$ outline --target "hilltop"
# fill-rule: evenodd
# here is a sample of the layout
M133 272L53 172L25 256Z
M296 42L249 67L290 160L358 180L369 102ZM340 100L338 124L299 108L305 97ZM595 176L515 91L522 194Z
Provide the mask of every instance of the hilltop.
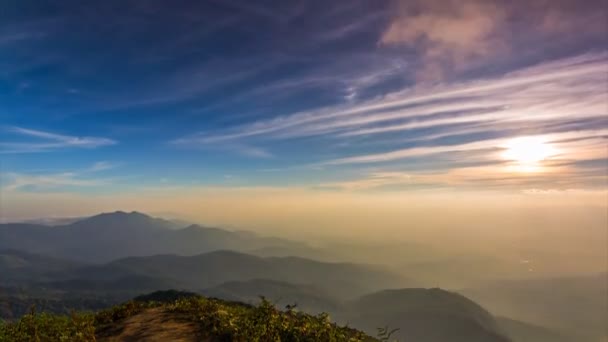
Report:
M328 315L324 314L313 316L299 312L289 306L285 311L279 310L272 304L264 299L258 306L207 298L190 293L183 293L172 291L164 291L151 294L96 313L75 313L69 316L30 313L13 323L0 323L0 342L58 341L95 341L110 342L139 340L144 339L148 341L260 341L328 341L371 342L377 340L354 329L339 326L331 322Z

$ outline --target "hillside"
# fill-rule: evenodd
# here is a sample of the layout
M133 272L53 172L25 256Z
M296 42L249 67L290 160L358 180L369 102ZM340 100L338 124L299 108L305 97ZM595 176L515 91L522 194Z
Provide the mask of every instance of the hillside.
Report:
M285 249L299 251L303 254L311 254L315 252L305 244L277 238L262 237L250 232L232 231L195 225L178 228L175 222L151 217L137 212L118 212L101 214L64 225L53 226L21 223L0 224L0 249L12 249L80 261L101 263L132 256L145 256L161 254L194 255L216 250L230 249L243 252L270 248Z
M247 282L231 282L207 290L206 293L225 299L235 299L251 303L258 303L260 295L288 304L297 304L298 308L308 312L327 311L339 321L372 334L379 328L387 326L392 329L400 329L393 335L401 341L442 342L446 341L489 342L502 342L509 341L503 328L490 313L472 301L458 294L438 289L411 289L389 290L369 294L352 301L340 301L308 286L264 280L256 280ZM516 334L522 331L513 329Z
M261 295L266 298L279 307L284 307L287 305L296 305L299 310L309 313L317 313L324 312L335 313L341 309L341 303L329 294L318 288L311 285L294 284L274 280L260 279L255 279L248 281L237 281L227 282L217 286L203 290L202 293L208 296L251 304L255 304L259 303Z
M449 341L454 342L505 342L510 341L503 333L492 316L485 310L474 302L460 295L439 289L403 289L399 290L387 290L367 295L351 303L342 319L365 331L370 332L380 326L386 326L399 329L394 336L403 341L414 341L437 342Z
M0 250L0 274L2 274L1 284L6 285L19 284L29 281L39 281L50 280L57 277L63 273L68 273L84 265L77 262L36 254L29 253L12 249L5 250Z
M14 323L0 323L0 342L27 342L36 340L51 341L131 341L144 339L148 341L261 341L332 341L339 342L376 341L375 339L353 329L332 324L327 315L312 316L291 310L279 311L271 303L264 301L258 306L251 306L237 303L189 295L168 302L150 301L130 301L121 305L93 314L82 313L69 316L30 313ZM147 298L166 298L165 294L157 293Z

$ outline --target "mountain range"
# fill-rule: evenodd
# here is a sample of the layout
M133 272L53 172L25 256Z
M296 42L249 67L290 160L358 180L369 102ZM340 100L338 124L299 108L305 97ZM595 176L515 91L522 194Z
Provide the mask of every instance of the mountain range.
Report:
M271 257L265 258L229 251L217 251L194 256L161 255L120 259L104 264L76 264L67 260L63 265L60 259L46 259L42 256L12 250L0 251L0 272L22 274L10 281L0 280L0 312L6 318L14 318L28 311L31 304L35 304L42 310L67 313L73 309L96 310L125 300L137 294L166 289L184 289L221 299L258 305L262 296L281 308L291 305L304 312L316 314L326 312L337 322L358 328L372 335L376 334L376 328L387 325L400 331L395 336L416 341L445 341L448 336L460 336L456 341L502 342L509 341L500 329L491 314L461 295L438 289L425 289L379 290L400 279L389 273L366 266L340 263L326 263L292 257ZM46 264L53 265L52 269L44 270ZM11 308L22 312L7 312Z
M119 211L112 213L104 213L67 224L50 226L41 224L21 223L0 224L0 249L11 249L87 262L101 263L127 257L163 254L194 255L217 250L253 251L271 247L292 250L308 250L308 246L302 243L271 237L262 237L250 232L240 231L229 231L223 229L199 226L194 224L180 228L176 222L152 217L138 212L124 212Z
M256 304L262 296L281 308L288 306L313 314L325 312L340 324L347 324L374 335L381 326L396 330L394 336L402 341L438 342L442 341L499 342L560 342L593 341L603 316L601 312L583 312L588 305L583 298L577 314L592 318L583 326L595 331L594 335L568 335L559 329L563 315L554 320L538 320L521 313L527 310L525 304L519 303L519 310L506 310L495 293L517 305L518 293L526 293L530 310L552 297L542 289L549 287L548 283L496 285L464 290L460 294L436 288L430 289L419 288L418 282L383 266L359 263L330 261L332 253L297 241L261 236L249 232L218 229L155 218L136 212L116 212L102 214L59 225L43 225L28 223L0 224L0 318L13 319L26 312L32 304L44 311L69 313L73 309L98 310L148 292L172 289L193 292L225 300ZM565 298L570 293L586 294L586 286L579 282L563 281L561 296ZM495 318L484 306L505 317ZM596 287L593 293L601 297L602 287ZM596 284L589 280L583 284Z

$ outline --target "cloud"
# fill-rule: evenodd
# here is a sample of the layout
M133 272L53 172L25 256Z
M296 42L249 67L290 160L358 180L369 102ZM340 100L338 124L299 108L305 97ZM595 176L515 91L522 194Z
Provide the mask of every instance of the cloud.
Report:
M311 149L322 147L324 153L309 153L313 157L323 155L337 155L334 159L312 160L309 165L328 167L363 165L383 165L398 162L405 168L423 165L422 159L441 159L447 162L444 169L457 168L458 161L450 157L456 155L462 160L473 161L488 165L503 163L505 159L500 156L512 138L519 136L539 136L561 152L544 165L548 169L566 171L563 165L570 163L568 174L584 177L585 173L575 162L606 158L605 146L608 126L604 89L597 84L605 84L608 67L608 53L591 53L570 58L542 63L497 77L467 82L428 87L416 87L389 94L381 98L285 115L240 126L228 127L222 131L202 132L176 140L205 146L263 144L296 140ZM586 175L590 185L598 182L597 173ZM365 181L373 183L384 183L385 177ZM462 177L472 181L475 177Z
M608 66L608 53L584 55L555 62L545 63L500 77L464 83L425 88L415 88L389 94L379 99L280 116L217 132L200 132L187 138L202 143L237 141L255 137L259 139L287 139L299 137L327 136L344 138L359 135L378 135L390 132L405 131L423 127L432 128L458 123L478 124L485 123L531 122L562 119L603 117L605 113L605 92L596 85L604 83Z
M503 9L489 2L465 1L432 1L417 2L418 14L410 15L412 1L405 4L400 4L397 16L382 35L379 43L387 45L402 44L416 46L425 61L424 66L417 74L418 79L442 80L445 67L459 69L466 65L473 59L485 58L495 54L504 53L506 46L500 37L496 37L495 32L505 19L506 15Z
M551 45L552 41L568 44L593 36L599 36L605 34L606 11L597 10L605 5L598 1L590 1L583 4L575 0L559 0L555 1L535 0L529 1L517 0L513 1L457 0L396 0L395 5L395 15L379 39L379 43L384 46L403 46L415 49L419 55L422 66L416 75L419 81L437 81L454 71L461 71L474 66L482 65L492 60L518 53L522 48L530 52L537 46Z
M116 166L117 165L106 161L100 161L95 163L94 164L86 170L89 172L96 172L103 171L115 168Z
M417 171L377 171L347 180L319 184L321 188L334 189L349 191L385 190L398 191L422 189L464 189L507 190L520 189L523 194L545 194L570 193L572 189L599 188L590 186L590 184L605 184L605 168L600 168L586 172L581 172L573 168L571 164L560 164L544 167L536 172L520 172L516 166L504 161L490 161L470 164L479 164L466 166L451 165L444 157L444 163L434 164L431 170L426 169Z
M413 184L412 175L408 173L398 172L374 172L361 179L343 181L319 184L319 187L322 188L346 190L352 191L373 189L388 186L411 185Z
M182 148L206 150L225 151L231 152L240 155L253 158L261 158L265 159L274 157L273 154L265 149L247 144L234 142L222 143L210 143L205 137L195 136L188 136L175 139L169 142L170 145Z
M56 150L71 148L83 148L88 149L117 144L117 142L111 139L98 137L83 137L63 135L49 132L24 128L18 127L9 127L4 129L7 132L22 137L34 138L34 141L23 141L23 140L8 142L0 142L0 153L21 153L44 152L48 152Z
M367 163L378 163L404 159L413 157L417 157L433 155L444 153L473 152L487 152L488 160L497 160L497 152L506 151L512 138L483 140L462 144L449 145L426 147L418 147L401 149L388 152L377 153L337 159L325 162L324 165L358 164ZM608 134L608 128L603 128L572 132L566 132L529 137L545 141L547 145L552 146L560 150L558 154L550 159L552 160L592 160L598 158L604 158L608 157L605 149L606 137ZM569 139L573 139L577 142L575 144Z
M268 151L264 149L258 147L241 145L236 145L238 146L231 146L227 148L229 149L235 151L240 154L251 157L256 158L270 158L274 157L274 155Z
M17 191L21 190L30 191L54 191L69 188L91 188L110 185L114 180L107 178L95 178L92 174L111 169L118 165L105 161L101 161L95 163L88 167L75 171L57 172L44 174L34 173L12 172L7 172L0 180L3 184L2 189L8 191Z
M6 173L6 179L7 185L3 187L4 190L11 191L19 190L40 191L56 190L67 187L97 187L109 184L109 180L91 179L82 178L76 173L66 172L64 173L38 175L18 173Z

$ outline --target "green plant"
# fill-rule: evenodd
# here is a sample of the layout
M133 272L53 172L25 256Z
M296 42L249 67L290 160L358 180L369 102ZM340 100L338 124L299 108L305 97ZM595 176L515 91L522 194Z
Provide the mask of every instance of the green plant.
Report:
M286 306L286 311L279 310L274 304L263 298L258 306L229 302L197 296L180 298L170 303L130 301L96 313L73 313L69 316L37 313L35 308L15 322L0 322L0 342L82 342L95 341L96 335L110 331L117 324L148 309L160 307L162 312L170 313L177 319L195 323L202 338L211 338L215 341L254 342L314 342L318 341L335 342L364 342L377 340L351 328L339 326L331 322L328 314L310 315L297 311L295 305Z

